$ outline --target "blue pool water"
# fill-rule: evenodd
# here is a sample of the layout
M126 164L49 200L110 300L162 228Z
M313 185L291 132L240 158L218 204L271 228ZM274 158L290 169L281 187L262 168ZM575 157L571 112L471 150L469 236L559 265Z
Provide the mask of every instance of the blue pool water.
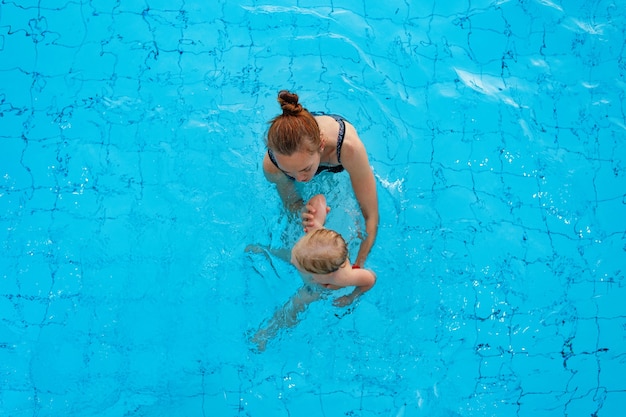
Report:
M258 1L65 1L3 0L0 4L0 239L0 414L8 416L393 416L618 416L626 403L626 219L625 12L622 2L538 0L381 2L348 0ZM277 194L264 178L260 166L268 120L277 114L276 94L283 87L297 92L308 109L340 113L354 124L367 147L378 185L381 215L380 233L367 265L378 273L378 283L349 314L325 300L312 305L295 328L280 333L261 353L247 339L298 289L300 282L292 267L281 260L243 251L251 243L287 248L299 235L297 222L284 216ZM332 208L329 222L356 246L360 216L346 174L316 179L303 192L324 192Z

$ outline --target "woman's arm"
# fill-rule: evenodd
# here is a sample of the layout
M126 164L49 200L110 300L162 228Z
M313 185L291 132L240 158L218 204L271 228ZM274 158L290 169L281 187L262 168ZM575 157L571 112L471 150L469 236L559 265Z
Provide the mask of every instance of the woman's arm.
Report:
M263 168L264 174L267 180L275 185L282 202L287 209L291 212L299 212L304 206L304 202L302 198L299 194L295 186L294 181L290 180L287 176L274 165L266 152L263 161Z
M374 175L369 163L365 147L354 130L354 128L351 128L352 133L349 141L345 141L342 150L341 161L343 166L349 173L354 193L363 215L365 223L365 236L361 244L354 264L362 267L372 248L376 238L379 221L379 216L376 183Z

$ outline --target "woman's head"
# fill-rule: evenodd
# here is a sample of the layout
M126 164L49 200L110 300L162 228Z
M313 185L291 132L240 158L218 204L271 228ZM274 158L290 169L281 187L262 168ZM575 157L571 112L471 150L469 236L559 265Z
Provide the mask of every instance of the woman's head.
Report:
M280 168L287 173L300 181L307 181L312 178L319 165L322 146L319 127L313 115L304 108L298 101L298 96L286 90L281 90L278 95L278 100L283 112L272 120L267 137L267 146L274 154Z
M304 271L315 274L329 274L338 270L348 259L348 250L346 242L340 234L334 231L327 229L319 229L312 232L308 233L295 244L292 250L292 263Z

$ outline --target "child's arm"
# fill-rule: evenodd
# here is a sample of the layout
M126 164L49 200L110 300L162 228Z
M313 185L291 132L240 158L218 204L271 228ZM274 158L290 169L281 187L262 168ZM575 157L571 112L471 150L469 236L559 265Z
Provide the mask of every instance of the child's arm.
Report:
M284 248L273 248L267 245L263 245L251 244L252 245L247 245L244 251L248 253L258 253L263 254L269 259L271 254L272 255L288 263L290 262L291 256L291 250Z
M375 285L376 279L376 274L372 271L358 268L351 270L352 274L349 285L353 285L356 287L351 294L337 298L333 303L334 305L340 307L344 307L350 304L358 297L362 294L368 291Z
M305 232L307 233L314 230L323 228L325 223L327 213L330 211L330 207L327 206L325 197L321 194L317 194L308 201L302 214L302 222Z

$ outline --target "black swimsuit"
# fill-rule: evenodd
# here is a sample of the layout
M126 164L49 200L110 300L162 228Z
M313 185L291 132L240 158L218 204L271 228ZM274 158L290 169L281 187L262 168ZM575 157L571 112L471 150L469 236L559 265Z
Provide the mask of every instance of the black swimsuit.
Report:
M333 173L338 173L344 171L344 168L341 164L341 149L343 142L345 134L345 119L340 116L332 114L316 113L311 113L314 115L325 115L329 116L333 118L338 122L339 126L337 141L337 159L340 165L332 166L325 166L319 165L315 175L317 175L323 171L327 171ZM296 179L289 175L279 167L274 155L270 148L268 151L268 155L273 164L285 174L289 179L294 180Z

